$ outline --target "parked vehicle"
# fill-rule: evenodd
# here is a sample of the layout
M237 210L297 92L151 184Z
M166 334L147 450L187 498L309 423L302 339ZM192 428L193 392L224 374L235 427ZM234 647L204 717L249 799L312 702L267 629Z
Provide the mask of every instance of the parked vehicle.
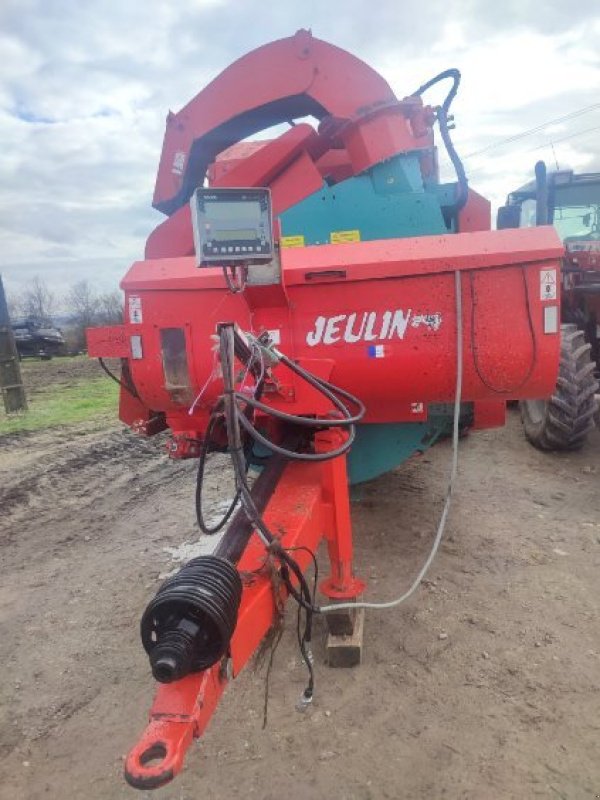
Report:
M20 358L29 357L38 357L42 359L49 359L64 352L65 348L65 340L61 331L49 323L29 318L21 318L12 321L12 328Z

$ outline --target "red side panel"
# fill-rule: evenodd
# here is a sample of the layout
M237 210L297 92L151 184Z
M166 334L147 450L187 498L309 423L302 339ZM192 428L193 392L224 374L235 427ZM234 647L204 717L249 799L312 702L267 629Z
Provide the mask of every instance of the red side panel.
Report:
M487 429L504 426L506 421L506 402L502 401L485 400L483 401L475 401L474 406L474 420L473 429Z
M560 258L563 251L562 245L553 227L542 227L428 236L293 248L285 248L282 253L287 285L310 283L316 279L315 271L322 271L320 282L335 284L340 281L339 269L344 269L347 278L357 279L378 278L397 278L405 274L439 273L457 269L478 269L537 260Z
M282 351L293 358L332 365L331 381L360 396L367 406L367 422L413 421L410 412L412 404L452 401L454 392L456 361L456 311L453 273L458 269L462 276L464 347L464 401L493 401L544 396L555 385L560 333L546 321L558 317L559 296L547 299L541 295L542 275L549 270L559 271L562 245L553 228L546 227L283 249L282 262L285 290L273 306L252 307L247 296L228 293L220 270L196 268L194 258L153 260L134 264L122 284L127 293L140 299L144 323L130 327L144 337L144 358L131 363L134 381L148 407L165 411L174 430L203 430L205 409L214 402L220 389L218 381L209 382L193 415L187 414L190 404L166 391L162 366L160 328L178 327L186 332L190 398L194 397L206 383L213 367L213 337L218 321L235 320L244 331L277 331ZM276 370L282 392L269 396L269 404L296 413L314 413L314 398L307 398L284 368Z
M331 149L324 154L317 162L317 166L324 178L330 178L336 183L351 177L354 173L349 158L347 151L344 149Z
M468 194L467 203L459 213L459 231L464 232L481 231L490 230L491 226L491 202L470 188Z
M220 177L213 185L224 187L269 186L272 180L277 176L302 153L308 152L315 158L319 158L327 148L328 144L326 140L321 139L313 128L307 124L301 124L292 127L276 139L261 147L257 148Z
M156 227L148 237L145 248L145 258L150 259L161 259L182 256L190 256L194 254L194 245L190 205L187 203Z
M88 356L96 358L126 358L130 356L129 347L129 342L123 325L117 325L98 328L87 328L86 333Z
M276 177L270 185L272 196L273 212L275 217L313 193L323 189L323 178L311 157L303 152L289 167L286 172Z

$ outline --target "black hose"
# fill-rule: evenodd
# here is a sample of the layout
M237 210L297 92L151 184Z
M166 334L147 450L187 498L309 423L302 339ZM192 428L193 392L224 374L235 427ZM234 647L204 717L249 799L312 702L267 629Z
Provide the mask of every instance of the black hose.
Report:
M287 457L291 460L317 462L323 462L335 458L348 452L352 446L355 439L355 426L351 425L348 430L349 431L347 439L337 448L321 453L307 453L292 451L282 447L276 444L261 434L249 421L244 414L239 413L239 419L240 423L251 437L257 442L268 449L273 453ZM321 421L321 428L329 427L325 421Z
M257 398L253 398L238 392L232 391L240 424L254 440L274 453L285 456L292 460L322 462L343 455L349 451L355 439L355 424L361 420L366 412L364 404L352 394L309 372L283 354L276 352L277 356L282 363L328 399L341 414L341 418L317 418L288 414L261 403ZM343 428L349 432L345 442L338 447L323 453L303 453L287 449L270 441L255 428L249 416L241 413L238 403L242 403L271 417L295 426L318 429ZM344 398L358 410L355 414L351 413L348 407L340 398Z
M455 68L450 68L440 73L428 81L416 90L412 96L420 96L436 84L447 79L452 79L452 86L442 104L437 109L437 117L443 142L451 162L455 170L458 183L458 191L452 209L457 221L457 216L467 203L468 197L468 182L463 164L454 146L449 132L448 113L451 105L458 91L462 74Z
M122 366L122 374L127 376L127 381L119 379L107 366L103 358L99 357L98 361L103 371L116 383L135 398L139 400L141 399L130 375L123 362Z
M240 493L238 489L235 494L228 508L218 523L211 526L207 524L204 518L202 507L202 490L204 482L205 467L212 441L212 436L216 423L219 419L219 415L213 412L209 421L200 450L196 482L195 501L196 518L199 526L202 532L208 535L212 535L221 530L230 518L240 498Z

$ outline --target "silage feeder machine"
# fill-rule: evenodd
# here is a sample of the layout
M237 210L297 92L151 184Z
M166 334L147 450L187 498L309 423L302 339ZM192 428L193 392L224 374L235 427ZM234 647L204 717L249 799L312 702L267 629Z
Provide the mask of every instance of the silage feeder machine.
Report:
M147 728L125 761L128 783L143 789L164 785L180 771L187 748L205 729L228 682L237 676L281 617L284 602L291 596L303 618L298 642L310 676L300 707L312 701L313 667L310 643L313 615L325 614L330 632L328 661L348 664L355 656L366 584L354 574L348 485L375 478L452 433L454 476L458 430L503 425L507 400L545 396L555 384L559 351L559 298L544 296L544 276L558 273L562 246L552 227L490 231L490 203L470 188L450 137L449 108L458 88L459 72L449 69L399 101L382 76L354 56L303 31L258 48L232 64L178 113L169 113L153 203L167 218L149 235L144 260L134 263L124 278L125 318L123 325L87 331L90 356L121 359L120 418L143 436L170 429L168 449L173 458L199 458L196 515L204 533L224 531L212 555L195 558L162 585L142 616L141 635L158 685ZM202 515L202 490L206 459L213 450L230 454L237 490L228 512L212 528ZM322 540L327 544L329 571L319 586L323 604L305 575ZM440 184L433 130L437 124L458 181ZM426 105L424 95L441 82L451 88L441 106ZM274 138L248 142L248 138L275 125L286 129ZM425 570L441 538L452 485L450 481L444 512ZM401 598L374 607L395 606ZM258 474L250 488L249 470Z

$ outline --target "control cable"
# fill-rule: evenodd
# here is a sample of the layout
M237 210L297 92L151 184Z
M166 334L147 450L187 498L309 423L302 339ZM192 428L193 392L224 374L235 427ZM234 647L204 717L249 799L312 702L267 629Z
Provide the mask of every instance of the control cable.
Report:
M384 610L393 608L404 602L416 591L427 572L437 553L445 530L456 480L458 465L458 451L460 431L460 415L462 396L463 372L463 327L462 304L462 283L460 271L455 271L456 344L456 380L453 419L452 450L450 474L442 512L431 549L422 567L407 591L398 597L388 602L351 602L311 607L310 612L323 614L339 612L340 610L363 609Z
M457 474L458 462L458 448L460 429L460 410L462 394L463 370L463 337L462 296L461 273L455 270L456 335L456 345L457 355L455 396L453 422L452 451L450 476L443 509L434 540L429 554L421 569L408 590L397 598L388 602L353 602L323 606L318 609L320 613L327 613L339 611L345 609L388 609L398 606L412 595L421 583L436 555L444 533L449 512Z

